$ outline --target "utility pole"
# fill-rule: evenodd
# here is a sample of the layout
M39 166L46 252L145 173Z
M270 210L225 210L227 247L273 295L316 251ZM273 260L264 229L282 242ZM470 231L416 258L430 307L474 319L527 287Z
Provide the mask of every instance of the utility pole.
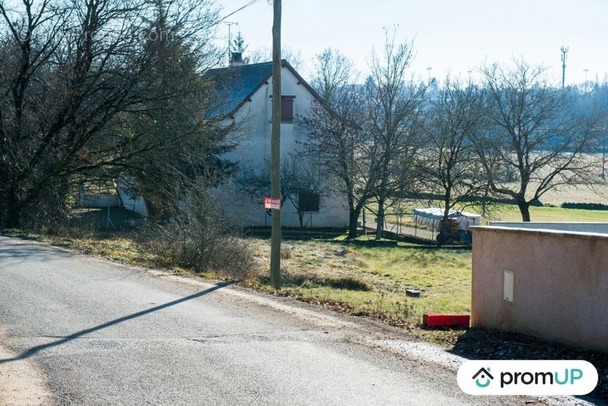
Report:
M281 0L273 0L273 17L272 36L273 40L272 59L272 122L271 145L271 198L281 200L280 181L280 162L281 108L281 28ZM281 240L281 214L280 209L272 209L271 252L271 261L270 265L271 277L271 282L274 289L279 290L281 286L280 264Z
M566 65L567 55L566 55L570 48L562 46L560 49L561 50L562 72L562 90L565 86L565 77Z

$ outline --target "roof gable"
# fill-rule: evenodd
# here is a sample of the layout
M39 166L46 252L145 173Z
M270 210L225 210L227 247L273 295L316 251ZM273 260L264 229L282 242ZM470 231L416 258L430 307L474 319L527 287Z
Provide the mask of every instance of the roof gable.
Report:
M215 114L224 116L227 115L232 115L246 102L250 99L257 90L271 78L272 74L272 62L265 62L256 64L236 66L214 69L208 71L205 76L215 82L216 98L218 105ZM299 84L303 85L318 101L323 102L317 93L295 70L286 60L282 60L282 68L288 69L296 78Z

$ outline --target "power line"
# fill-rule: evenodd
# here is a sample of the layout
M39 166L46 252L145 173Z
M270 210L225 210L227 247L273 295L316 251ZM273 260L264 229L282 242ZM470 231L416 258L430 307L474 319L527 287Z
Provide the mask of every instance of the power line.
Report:
M232 12L220 19L220 22L224 21L224 20L242 10L254 4L260 0L251 0L243 6L236 10Z

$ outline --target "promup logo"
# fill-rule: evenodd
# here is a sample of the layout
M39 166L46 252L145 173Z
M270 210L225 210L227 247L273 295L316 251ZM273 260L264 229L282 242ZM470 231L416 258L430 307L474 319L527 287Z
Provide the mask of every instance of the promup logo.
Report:
M484 368L481 368L473 377L474 380L476 385L481 388L485 388L488 387L494 378L490 373L489 368L488 369Z
M460 367L457 378L460 388L466 393L474 395L584 395L590 393L596 387L598 380L597 371L593 365L586 361L467 361Z

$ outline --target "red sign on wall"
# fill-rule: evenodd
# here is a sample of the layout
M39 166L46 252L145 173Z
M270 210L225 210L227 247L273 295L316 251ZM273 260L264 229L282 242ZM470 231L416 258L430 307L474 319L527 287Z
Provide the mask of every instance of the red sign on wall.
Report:
M281 203L280 199L275 199L267 197L265 197L264 201L264 205L265 209L271 209L280 210L281 204Z

